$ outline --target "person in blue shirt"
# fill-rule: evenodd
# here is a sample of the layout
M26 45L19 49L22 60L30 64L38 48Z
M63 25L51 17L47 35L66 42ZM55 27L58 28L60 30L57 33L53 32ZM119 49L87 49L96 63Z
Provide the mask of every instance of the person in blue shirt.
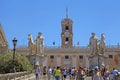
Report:
M64 80L66 80L67 74L67 72L66 67L63 72L63 74Z
M36 80L39 80L40 72L39 66L36 66L35 71Z

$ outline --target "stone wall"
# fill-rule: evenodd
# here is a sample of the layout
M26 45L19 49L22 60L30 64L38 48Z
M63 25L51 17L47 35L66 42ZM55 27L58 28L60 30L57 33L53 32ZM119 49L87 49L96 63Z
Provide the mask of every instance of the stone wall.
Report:
M12 79L20 77L26 75L30 74L30 72L15 72L17 73L12 73L4 74L0 74L0 80L12 80Z

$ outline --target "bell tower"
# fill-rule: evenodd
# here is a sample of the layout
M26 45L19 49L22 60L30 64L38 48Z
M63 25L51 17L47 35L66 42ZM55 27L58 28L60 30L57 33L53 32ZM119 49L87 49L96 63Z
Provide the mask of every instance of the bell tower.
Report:
M72 47L73 43L73 36L72 27L73 21L72 20L68 18L68 9L66 9L66 18L61 21L62 32L61 33L61 39L62 43L60 44L62 44L62 48L68 48Z

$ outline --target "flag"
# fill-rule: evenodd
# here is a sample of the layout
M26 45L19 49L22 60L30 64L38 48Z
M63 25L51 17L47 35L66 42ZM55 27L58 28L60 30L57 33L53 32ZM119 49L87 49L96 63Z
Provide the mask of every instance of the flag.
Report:
M55 45L55 41L54 40L53 45Z

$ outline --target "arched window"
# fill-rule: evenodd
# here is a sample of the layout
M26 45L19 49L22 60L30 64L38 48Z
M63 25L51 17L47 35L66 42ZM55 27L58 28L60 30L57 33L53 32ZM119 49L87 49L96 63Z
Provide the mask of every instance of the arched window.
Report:
M65 29L66 31L67 33L69 31L69 27L67 25Z
M68 36L67 38L66 36L65 44L68 44L69 40Z

